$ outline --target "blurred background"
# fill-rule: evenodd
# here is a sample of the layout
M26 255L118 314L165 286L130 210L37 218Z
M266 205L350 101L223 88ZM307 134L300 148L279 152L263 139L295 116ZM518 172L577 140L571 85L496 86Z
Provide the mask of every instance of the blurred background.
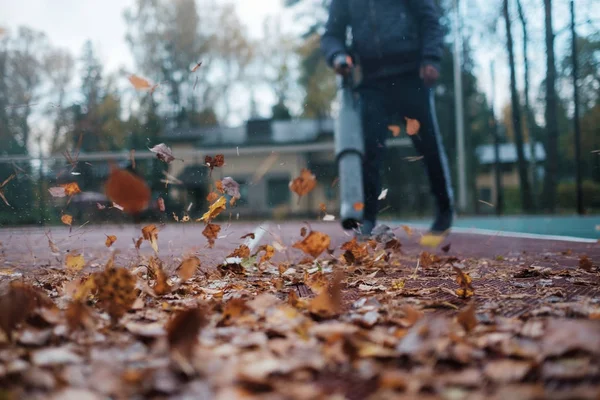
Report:
M322 203L334 215L338 203L337 172L333 153L336 83L319 50L319 36L326 20L328 0L222 0L19 0L0 0L0 182L15 174L1 189L7 204L0 200L0 226L60 224L61 213L72 213L76 224L131 221L116 208L99 209L98 204L111 206L102 192L111 160L123 167L132 167L148 181L155 199L164 198L167 212L159 211L155 201L142 218L169 222L186 214L198 218L208 208L207 196L215 179L230 176L240 184L241 199L231 211L231 219L261 219L317 218ZM447 35L441 78L435 90L438 118L451 166L460 215L458 225L591 237L598 237L600 200L600 11L595 0L439 0ZM422 166L405 133L393 138L390 132L383 184L389 192L381 204L383 218L420 222L430 219L433 206ZM287 185L307 167L317 176L318 187L299 202ZM76 181L83 192L70 200L50 196L49 187ZM176 160L167 165L148 149L161 142L171 147ZM224 154L226 165L211 172L204 163L205 156ZM139 90L128 80L132 74L152 82L151 90Z

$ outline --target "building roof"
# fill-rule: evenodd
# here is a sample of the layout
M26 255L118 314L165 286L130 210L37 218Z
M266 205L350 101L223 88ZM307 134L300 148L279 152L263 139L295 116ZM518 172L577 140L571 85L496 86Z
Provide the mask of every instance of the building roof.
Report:
M499 158L501 163L515 163L517 160L517 146L513 143L504 143L499 146ZM480 164L491 164L495 162L494 145L483 145L477 147L476 152ZM544 161L546 157L545 149L541 143L537 142L535 145L535 155L536 161ZM523 145L524 149L525 158L527 161L531 160L531 153L529 144L527 143Z

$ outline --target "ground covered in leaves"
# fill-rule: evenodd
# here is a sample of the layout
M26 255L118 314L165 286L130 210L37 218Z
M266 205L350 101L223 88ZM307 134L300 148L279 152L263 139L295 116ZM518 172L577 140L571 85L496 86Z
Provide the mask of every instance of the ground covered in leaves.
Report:
M261 241L244 226L224 227L202 238L199 227L181 236L184 227L143 226L122 231L88 227L96 235L93 243L76 242L73 234L59 238L45 232L0 234L2 258L0 308L0 397L75 399L128 398L224 399L247 398L287 399L496 398L501 399L600 398L600 273L597 263L598 246L555 243L541 251L512 251L525 243L499 238L471 239L454 234L434 248L419 246L419 233L406 229L380 229L374 241L358 243L342 233L336 223L270 226ZM188 246L189 241L208 245Z

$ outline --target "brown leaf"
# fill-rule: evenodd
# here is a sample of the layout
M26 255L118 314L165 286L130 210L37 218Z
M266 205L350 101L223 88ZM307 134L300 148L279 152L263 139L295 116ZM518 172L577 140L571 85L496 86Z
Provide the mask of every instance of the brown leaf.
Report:
M138 90L149 89L151 89L153 86L149 81L144 78L140 77L136 75L132 74L128 78L133 87Z
M319 232L315 231L311 231L303 240L295 243L292 247L299 249L315 258L319 256L322 252L328 249L330 244L330 237L326 234Z
M267 244L259 247L255 253L254 256L256 256L259 252L264 251L265 253L261 258L258 263L261 264L261 263L269 260L273 257L275 250L271 245Z
M420 129L420 124L418 120L405 117L406 123L407 134L412 136L418 133Z
M219 199L209 206L209 210L198 220L201 221L205 221L205 223L209 223L213 219L217 217L220 213L226 209L226 199L223 195Z
M347 252L342 256L347 264L352 264L356 262L360 262L364 260L368 255L368 249L366 244L361 245L357 241L355 237L353 239L341 245L341 250L345 250Z
M139 238L135 241L135 248L139 250L144 239L143 236Z
M467 333L471 332L477 325L478 322L475 311L475 305L472 301L471 304L459 312L457 316L457 320Z
M143 179L129 171L112 167L109 177L105 184L105 191L108 198L113 202L121 206L126 213L135 214L145 210L149 205L151 194L149 187Z
M142 228L142 231L143 239L149 241L155 253L158 253L158 246L157 242L158 238L158 230L157 228L153 223Z
M162 262L158 258L154 257L150 259L149 266L150 269L155 278L155 285L152 287L156 295L161 296L167 294L171 292L173 288L169 284L167 275L162 266Z
M224 164L224 155L222 154L216 154L214 158L210 156L207 155L205 158L205 164L209 167L211 172L214 168L218 167L222 167Z
M446 253L449 252L450 248L451 248L451 244L449 242L448 244L442 247L441 250Z
M424 268L428 268L440 262L441 260L437 255L431 254L427 252L424 251L420 253L419 260L420 266Z
M211 192L207 195L206 199L209 203L210 204L211 204L219 198L219 194L215 192Z
M230 254L226 257L229 258L233 258L238 257L244 259L249 257L250 255L250 250L248 246L243 244L237 248Z
M61 221L66 225L71 226L73 221L73 217L71 215L67 214L63 214L61 217Z
M93 320L90 308L84 303L81 301L74 301L70 302L65 311L65 317L68 327L71 332L82 329L87 330L92 330L94 326L94 320Z
M208 223L205 227L202 233L208 240L208 242L209 248L213 248L214 244L219 232L220 232L221 226L216 224Z
M290 190L297 194L297 195L301 197L311 192L315 188L317 183L315 175L308 169L304 168L301 172L300 176L291 181L289 185Z
M301 237L305 237L307 233L307 229L306 227L302 227L300 231L300 233Z
M153 148L149 149L152 152L156 154L158 159L168 164L172 162L175 158L172 153L172 150L166 144L162 143L159 144L154 146Z
M313 315L322 318L330 318L339 314L341 309L341 290L342 272L337 271L332 278L325 290L323 290L314 298L309 302L308 307L309 312Z
M193 277L198 268L200 268L201 264L200 260L197 256L192 256L182 261L177 270L178 275L182 281L186 281Z
M9 340L12 340L12 333L17 326L28 318L33 313L36 308L43 307L49 308L54 307L54 303L42 292L30 285L17 281L13 281L6 286L0 295L0 327L5 333Z
M387 242L386 242L384 247L386 250L399 251L400 251L402 245L400 241L398 239L394 238L395 239L390 240Z
M103 271L94 274L94 281L97 292L98 305L109 314L112 324L116 324L119 320L131 307L135 301L137 296L135 291L136 281L135 277L127 270L123 268L116 268L107 268Z
M167 323L166 327L168 343L171 349L179 352L182 356L189 357L193 355L194 348L197 343L200 329L208 323L202 308L198 307L180 311Z
M255 234L253 233L248 233L244 235L239 239L244 239L249 238L253 240L255 239Z
M488 379L496 383L503 384L518 382L524 379L533 366L532 361L524 361L508 359L501 359L488 362L484 369L484 373Z
M400 135L401 131L401 130L400 126L396 125L389 125L388 128L392 133L394 137L398 137Z
M409 237L411 237L413 233L413 229L410 227L406 225L401 225L402 228L406 233Z
M459 267L451 266L457 275L456 280L460 287L460 288L455 290L456 294L461 297L465 298L473 296L474 292L474 289L472 285L472 278L468 274L463 272Z
M194 67L192 67L191 71L192 73L196 71L202 64L202 61L198 62Z
M72 183L63 184L56 187L52 187L48 189L49 193L54 197L59 197L72 196L78 193L81 193L81 190L76 182L70 182Z
M223 309L222 316L220 320L217 325L220 326L229 326L233 324L233 322L249 310L248 304L247 306L246 301L240 298L231 298L225 305Z
M114 242L116 242L117 238L115 235L106 235L107 237L105 243L106 247L111 247Z
M594 265L592 261L586 256L584 255L585 256L581 256L579 260L579 267L587 272L592 272Z
M157 200L157 205L160 212L164 212L165 210L165 202L163 198L161 197L160 196Z
M77 254L67 254L65 258L65 262L66 268L72 272L77 272L81 270L85 265L85 261L83 255Z

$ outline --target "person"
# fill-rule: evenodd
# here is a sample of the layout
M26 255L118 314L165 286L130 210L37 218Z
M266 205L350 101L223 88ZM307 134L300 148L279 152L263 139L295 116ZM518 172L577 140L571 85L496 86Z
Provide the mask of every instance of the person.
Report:
M331 0L329 14L321 41L321 50L329 66L339 74L346 75L351 73L355 64L360 66L361 79L355 89L358 93L365 145L363 166L364 206L364 218L359 230L360 235L369 236L375 226L381 185L380 173L385 150L385 139L390 133L388 125L396 125L406 117L418 120L421 126L418 134L410 136L414 146L423 159L436 207L436 215L430 231L436 234L446 233L451 228L453 217L453 194L447 160L435 114L432 88L439 77L444 35L439 20L439 12L433 0ZM351 46L346 46L347 29L351 27L352 39Z

